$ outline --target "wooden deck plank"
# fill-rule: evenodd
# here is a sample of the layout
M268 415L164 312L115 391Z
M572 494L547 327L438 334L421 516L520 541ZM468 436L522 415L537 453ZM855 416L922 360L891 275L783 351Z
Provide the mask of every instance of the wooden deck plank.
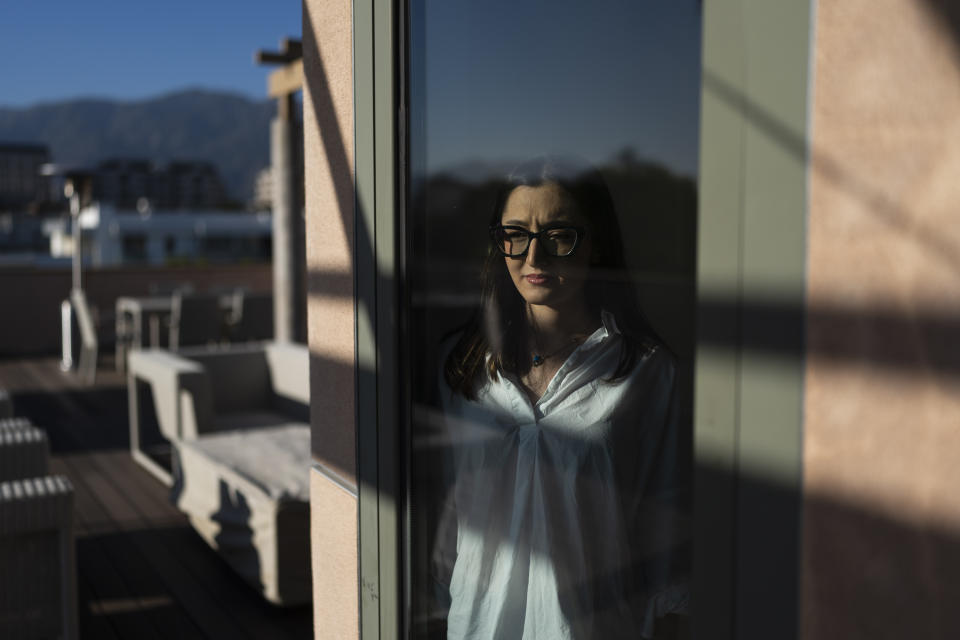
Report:
M162 543L156 531L149 529L126 499L103 475L90 456L74 456L76 471L89 483L96 488L96 494L104 508L112 512L119 531L124 533L123 539L129 541L137 549L151 569L167 587L175 600L180 603L193 622L209 638L240 638L251 637L229 612L223 610L212 594L199 586L182 564L182 560Z
M109 517L98 509L96 499L90 499L91 491L71 461L62 460L63 465L74 486L75 499L84 506L84 511L74 509L78 526L88 533L76 536L77 566L78 576L89 584L92 599L79 603L91 617L107 620L120 636L126 638L160 638L152 623L144 616L113 616L110 603L121 601L138 602L128 582L121 574L125 549L122 540L108 546L102 539L103 534L110 532Z
M105 617L93 614L90 604L97 601L98 597L88 578L79 568L82 561L78 554L77 588L78 606L78 633L81 638L94 638L106 640L121 640L121 637Z
M281 609L270 604L241 580L225 562L188 526L173 527L153 526L167 548L176 553L183 566L227 609L236 613L239 622L256 638L312 638L312 623L309 608L305 607L299 610ZM146 512L153 512L166 521L171 509L179 522L188 523L186 517L170 505L168 489L140 468L127 456L128 463L116 459L117 454L111 452L92 456L93 461L99 461L101 471L117 481L125 480L138 498L133 508L141 512L145 519L150 519ZM126 469L127 464L134 465L135 469ZM153 520L153 525L159 525L161 521Z
M14 398L14 414L28 416L38 426L47 430L53 452L129 448L129 439L125 426L127 421L125 389L118 379L107 385L106 381L90 387L80 387L71 375L61 372L54 359L36 361L0 362L1 379L11 381L7 386Z
M80 636L84 638L103 638L107 640L119 639L117 632L107 618L99 614L95 615L93 611L99 599L97 588L99 570L91 570L90 563L97 563L102 550L97 549L95 553L97 557L93 557L80 541L86 537L87 523L80 513L81 507L77 499L87 494L85 490L78 492L75 483L74 496L74 525L77 573L78 625ZM65 462L58 458L51 458L50 473L70 476L70 471Z
M74 486L77 559L78 608L81 637L118 637L129 638L138 636L167 638L174 637L164 631L181 633L188 638L203 637L198 635L189 635L189 627L185 625L156 624L159 617L154 609L155 603L163 599L158 593L153 585L143 583L144 575L137 566L137 554L131 553L129 542L110 538L113 528L86 483L64 459L53 459L50 470L70 476ZM136 617L129 614L145 610L149 615Z
M89 604L95 613L108 619L121 630L123 637L132 637L127 633L136 620L150 627L150 637L168 638L172 637L199 638L203 637L189 619L177 610L175 601L163 583L156 579L155 573L149 570L139 550L135 549L128 537L106 511L93 494L95 488L88 483L86 474L79 470L85 455L75 455L63 461L74 481L76 491L90 499L84 501L87 511L77 514L80 520L93 519L96 525L86 527L88 534L78 538L78 560L82 556L99 557L122 577L124 591L114 589L110 591L96 590L98 597Z
M255 631L254 637L260 638L267 637L278 640L307 640L313 637L312 611L309 605L293 608L280 608L266 601L261 595L248 585L193 531L177 530L160 531L166 543L179 549L185 559L195 559L189 566L200 566L200 562L206 559L209 568L202 572L198 571L194 573L195 578L209 589L215 590L223 596L225 606L229 606L250 629Z
M170 490L136 463L128 451L105 451L92 454L94 460L101 471L117 486L125 486L128 490L128 495L136 498L133 505L142 518L152 525L159 526L189 526L189 519L171 503L169 495Z
M128 531L137 529L140 524L129 512L117 512L101 505L113 527L94 533L93 538L109 549L108 554L116 566L121 567L130 595L110 603L113 614L126 615L141 612L162 638L204 638L199 628L177 603L174 593L158 576L152 565L144 556L143 551L134 544ZM84 485L99 498L114 489L103 484L103 478L92 474L84 468L92 464L92 455L84 454L71 457L74 473L81 478Z
M148 616L129 614L139 612L144 607L141 598L133 594L125 576L121 576L115 564L117 559L123 555L97 537L77 540L77 571L91 587L91 598L82 604L91 619L106 621L121 638L158 638L162 637ZM81 635L89 632L83 628Z

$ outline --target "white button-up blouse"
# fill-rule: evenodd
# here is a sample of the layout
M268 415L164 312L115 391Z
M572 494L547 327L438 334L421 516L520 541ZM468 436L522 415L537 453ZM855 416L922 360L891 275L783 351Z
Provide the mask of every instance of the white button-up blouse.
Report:
M483 383L474 402L445 389L445 420L451 442L457 534L456 557L449 586L448 638L490 639L649 638L656 616L686 609L687 591L676 565L678 495L690 478L680 478L674 360L662 346L645 353L625 379L608 382L618 363L622 338L611 315L603 314L603 324L562 364L539 401L532 403L516 379L506 375Z

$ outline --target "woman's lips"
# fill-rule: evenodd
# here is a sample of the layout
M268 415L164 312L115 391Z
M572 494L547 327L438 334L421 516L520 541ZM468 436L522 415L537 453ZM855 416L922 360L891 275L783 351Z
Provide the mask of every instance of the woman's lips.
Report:
M551 277L544 274L530 274L523 277L529 283L535 285L544 285L548 283Z

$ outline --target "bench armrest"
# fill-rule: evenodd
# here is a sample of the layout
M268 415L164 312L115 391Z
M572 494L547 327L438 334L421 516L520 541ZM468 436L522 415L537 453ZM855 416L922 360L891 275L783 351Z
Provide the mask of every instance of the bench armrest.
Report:
M213 428L210 382L206 370L201 364L164 350L143 350L131 352L129 359L129 382L131 393L135 393L137 379L149 383L151 390L161 433L171 441L194 439L200 434Z
M266 356L270 371L271 384L273 393L282 398L309 406L310 400L309 365L309 349L304 345L289 343L275 343L268 343L265 347Z

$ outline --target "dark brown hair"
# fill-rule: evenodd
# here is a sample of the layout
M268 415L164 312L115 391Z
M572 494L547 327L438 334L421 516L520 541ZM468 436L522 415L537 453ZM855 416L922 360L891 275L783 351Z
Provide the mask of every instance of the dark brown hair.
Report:
M641 310L635 287L630 278L624 258L620 227L609 191L599 172L583 162L566 158L544 157L522 164L508 176L499 192L490 221L491 225L500 223L509 194L519 186L537 186L548 183L556 183L572 197L580 212L590 223L593 254L585 290L588 309L599 316L602 309L612 314L623 337L618 366L608 381L620 380L632 370L639 356L660 342ZM513 285L502 255L490 244L482 273L482 293L480 306L462 330L444 365L444 377L451 389L473 400L476 396L478 382L484 373L494 380L502 373L524 374L530 365L530 356L525 348L529 337L525 301Z

